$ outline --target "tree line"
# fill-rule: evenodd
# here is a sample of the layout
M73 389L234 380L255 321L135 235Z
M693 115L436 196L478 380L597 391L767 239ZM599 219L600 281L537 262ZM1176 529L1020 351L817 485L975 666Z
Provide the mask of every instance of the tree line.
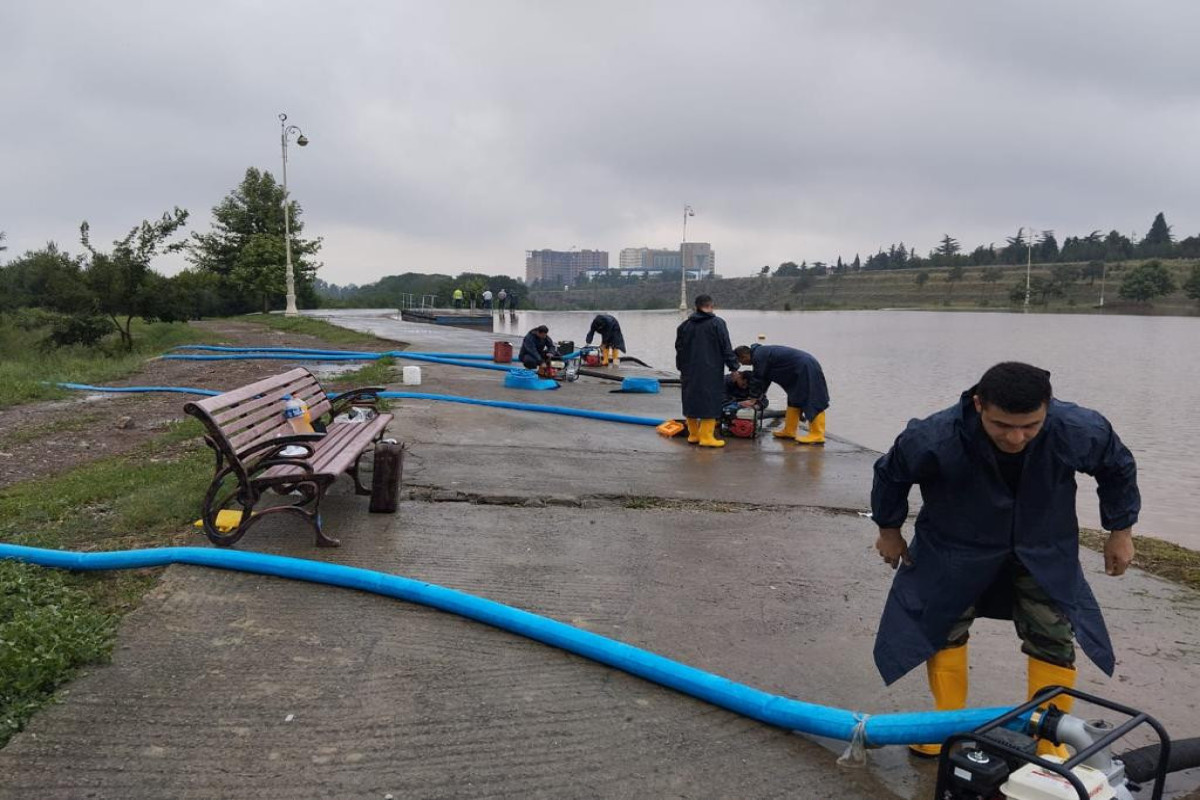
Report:
M314 284L321 239L303 239L302 209L296 201L289 199L270 173L249 167L240 184L213 208L210 230L177 239L190 214L178 207L154 220L145 220L105 249L93 243L89 222L80 224L80 251L73 254L53 242L0 265L0 312L22 312L22 325L48 328L47 342L52 345L94 344L114 333L127 349L132 349L132 319L173 322L280 308L283 304L286 287L284 220L285 203L290 216L292 258L298 304L316 306ZM160 255L183 251L190 266L170 278L153 269L153 263Z

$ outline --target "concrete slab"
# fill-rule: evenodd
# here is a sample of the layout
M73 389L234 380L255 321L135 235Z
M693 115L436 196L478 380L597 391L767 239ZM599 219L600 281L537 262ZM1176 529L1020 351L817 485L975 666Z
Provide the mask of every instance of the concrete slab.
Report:
M844 771L833 764L838 746L772 729L621 673L478 624L384 598L269 578L177 566L123 627L113 663L74 682L64 702L43 712L0 753L0 798L205 798L744 797L931 798L933 769L894 748L873 752L868 770ZM775 441L733 442L721 451L702 451L638 427L404 400L392 432L412 445L405 480L439 502L404 502L396 515L375 516L341 483L326 505L326 524L345 546L321 552L286 520L267 520L238 546L377 569L451 586L559 619L767 690L815 702L876 713L929 707L923 676L916 673L885 690L870 661L871 643L891 575L873 552L874 527L855 513L865 505L874 453L842 442L811 451ZM1200 677L1200 595L1137 572L1117 580L1101 575L1098 555L1085 563L1118 645L1118 675L1111 680L1083 664L1080 686L1158 715L1176 736L1195 735ZM671 413L672 395L608 395L606 385L584 381L547 394L508 392L493 373L437 365L424 370L427 390L656 414ZM1023 699L1025 665L1010 625L982 621L972 636L972 705L1003 704ZM610 495L683 499L684 505L621 507ZM1171 780L1171 798L1200 783L1200 775L1185 773ZM745 501L731 511L698 500ZM508 505L528 497L551 502L535 507ZM471 495L493 504L450 502Z

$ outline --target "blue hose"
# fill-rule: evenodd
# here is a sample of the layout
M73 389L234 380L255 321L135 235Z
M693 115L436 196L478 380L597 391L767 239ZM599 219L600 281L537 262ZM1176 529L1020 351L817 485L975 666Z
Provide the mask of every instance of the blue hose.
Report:
M259 553L188 547L174 547L113 552L80 553L0 544L0 558L70 570L95 570L141 568L183 563L281 577L350 588L421 604L500 628L605 664L754 719L789 730L849 741L859 728L869 746L940 743L952 734L972 729L1005 713L1008 708L990 708L945 712L918 712L871 715L823 706L771 694L680 663L639 648L535 614L441 586L366 569Z
M411 399L449 402L552 414L647 426L657 426L666 420L569 407L521 403L516 402L473 398L454 395L392 391L382 391L377 396L388 399ZM57 383L61 388L99 392L132 393L161 391L216 396L221 392L211 390L183 387L146 386L126 387L104 387L70 383ZM338 394L332 393L330 398L336 398Z
M507 371L513 368L505 365L479 361L459 360L430 355L421 355L404 351L393 351L381 353L342 354L330 354L282 352L233 353L223 354L167 354L160 357L165 360L210 361L237 360L332 361L363 361L376 360L389 357L490 370Z
M196 350L235 353L284 353L326 355L371 355L383 357L404 357L408 355L426 356L462 360L478 360L491 361L494 356L484 354L450 353L396 350L379 353L367 353L363 351L339 350L281 347L244 347L197 345L179 345L171 350ZM512 361L519 361L514 355Z

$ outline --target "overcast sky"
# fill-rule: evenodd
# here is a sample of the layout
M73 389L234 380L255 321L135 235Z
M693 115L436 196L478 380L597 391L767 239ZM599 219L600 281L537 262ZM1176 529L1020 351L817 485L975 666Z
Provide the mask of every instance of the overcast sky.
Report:
M687 239L713 243L719 273L734 277L786 261L849 259L902 239L925 253L947 232L968 246L1002 240L1023 225L1054 229L1061 238L1101 228L1143 234L1156 211L1164 211L1178 237L1199 233L1200 7L1194 0L1050 2L879 1L777 2L588 2L307 2L72 2L4 0L0 7L0 229L8 234L9 258L53 240L76 252L81 219L103 243L177 204L190 210L192 229L208 229L212 207L239 182L248 165L279 173L279 112L303 129L312 144L289 148L289 188L304 210L305 234L324 236L322 278L333 283L363 283L402 271L523 273L525 249L605 248L614 267L623 246L679 246L684 202L695 208ZM172 273L182 262L162 261L157 267Z

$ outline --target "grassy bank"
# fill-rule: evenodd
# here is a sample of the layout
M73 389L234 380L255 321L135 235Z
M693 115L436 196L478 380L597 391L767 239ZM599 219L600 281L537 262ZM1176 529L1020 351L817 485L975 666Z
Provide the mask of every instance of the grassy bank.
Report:
M213 461L201 442L199 424L188 419L133 454L93 462L56 477L17 484L0 490L0 541L43 547L75 550L132 548L175 544L198 511ZM135 607L155 580L157 569L75 574L0 561L0 717L0 747L21 728L33 713L52 699L54 691L85 665L106 660L111 649L119 616Z
M47 331L43 328L19 328L11 319L0 318L0 403L0 408L37 400L58 399L67 396L68 392L53 386L55 382L101 384L126 377L138 371L146 359L183 343L214 343L212 336L185 324L147 323L136 321L133 326L134 348L130 353L121 349L114 336L94 348L79 346L48 348L43 344Z
M1135 534L1135 543L1136 554L1133 566L1146 572L1193 589L1200 592L1200 551L1192 550L1155 537ZM1081 545L1101 553L1107 537L1106 532L1089 529L1080 529Z

